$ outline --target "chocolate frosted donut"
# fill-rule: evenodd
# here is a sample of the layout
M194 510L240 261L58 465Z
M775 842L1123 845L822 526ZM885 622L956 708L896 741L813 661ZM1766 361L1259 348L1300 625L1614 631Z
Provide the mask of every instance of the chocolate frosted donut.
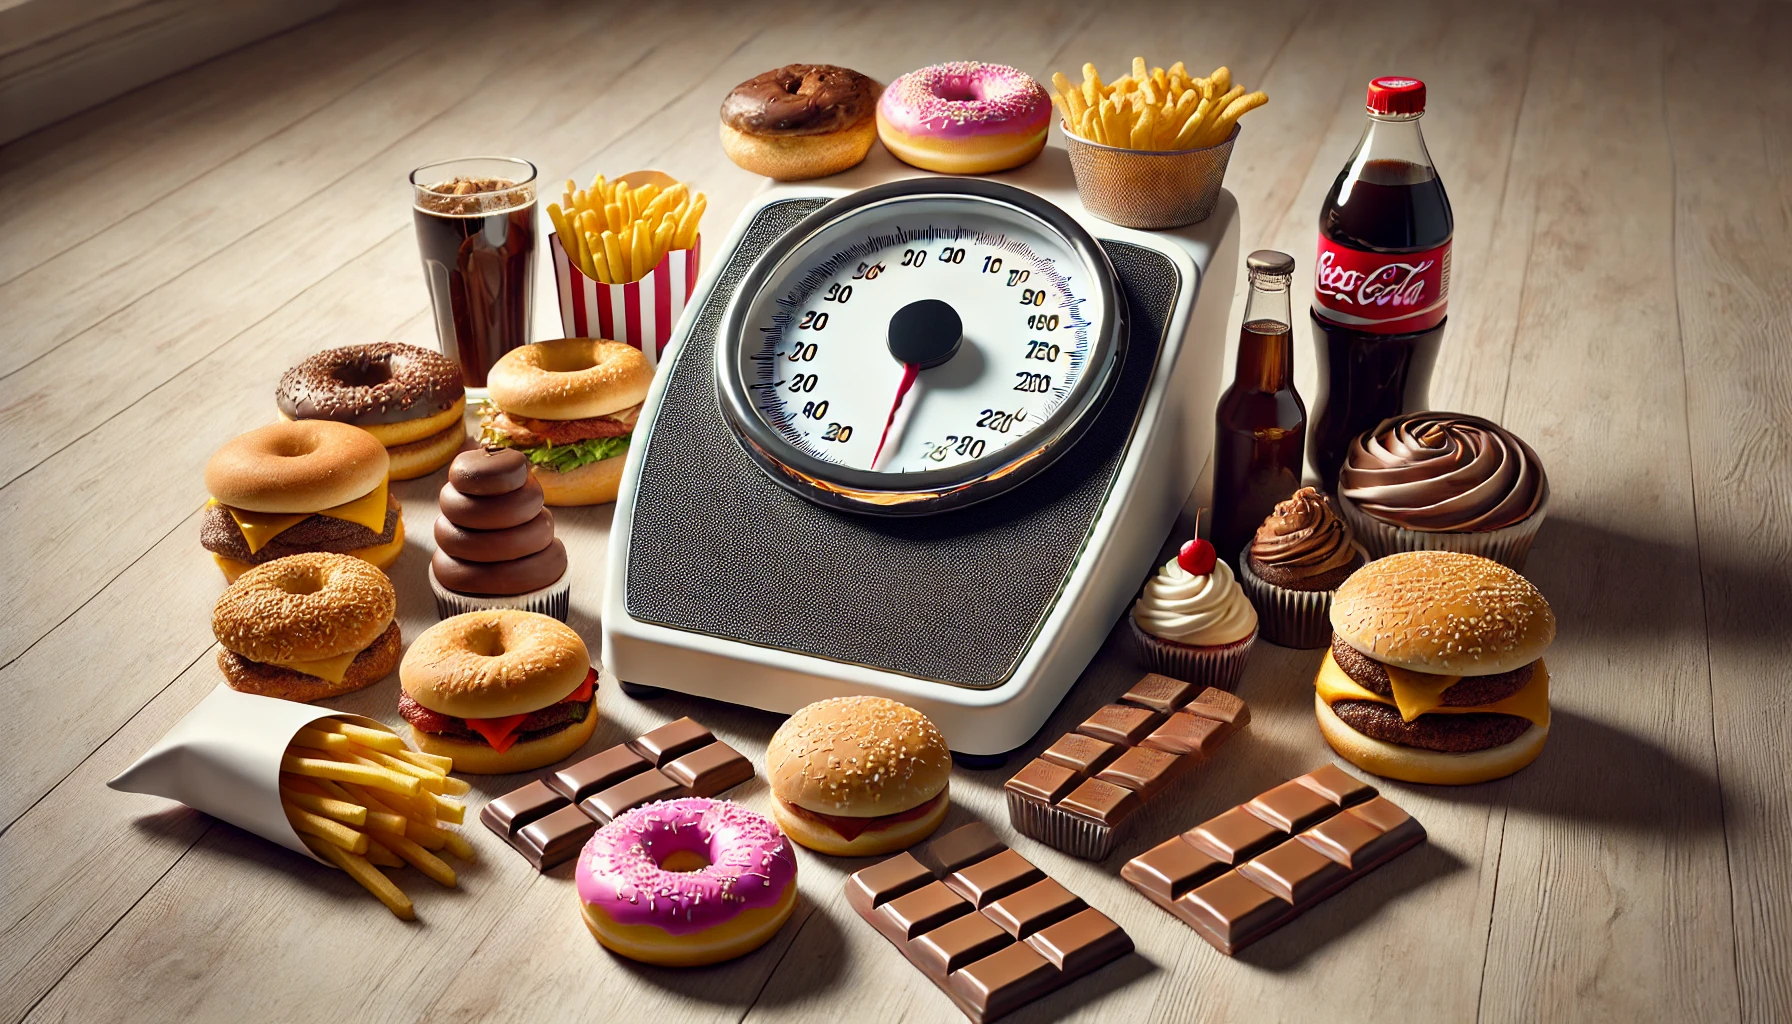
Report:
M477 530L500 530L523 525L536 517L545 507L545 495L541 484L531 474L522 487L507 493L484 496L468 495L460 491L451 483L444 485L439 494L439 503L442 515L458 527Z
M737 86L725 99L721 109L722 124L746 134L792 136L822 135L845 130L873 117L880 90L875 81L855 71L837 66L793 64L761 74Z
M439 550L461 561L487 563L520 558L537 553L550 545L554 538L554 522L550 512L544 508L537 516L521 525L507 529L487 530L469 530L454 524L445 517L438 517L434 525L434 536Z
M285 372L275 392L278 409L290 420L324 419L361 426L393 424L444 413L464 398L464 384L458 366L440 353L407 344L386 342L328 349L313 355Z
M474 595L507 596L523 594L544 588L558 581L566 572L567 558L563 543L556 538L540 551L522 558L498 562L477 562L460 560L438 549L432 557L432 570L436 579L443 587L458 593Z
M1547 478L1536 454L1526 443L1492 421L1470 415L1439 412L1415 412L1392 419L1353 440L1339 475L1339 493L1375 519L1416 531L1492 531L1519 523L1537 511L1548 495Z
M457 455L450 466L449 481L462 495L487 496L505 494L522 488L528 480L530 468L527 458L517 450L504 448L484 448L470 450Z

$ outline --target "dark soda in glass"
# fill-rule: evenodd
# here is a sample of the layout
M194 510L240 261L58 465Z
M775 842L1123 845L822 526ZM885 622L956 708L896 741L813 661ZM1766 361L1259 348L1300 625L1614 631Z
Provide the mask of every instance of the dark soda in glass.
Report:
M529 343L531 336L536 210L535 168L526 161L501 158L475 158L428 165L412 173L414 221L441 350L460 365L466 387L484 388L490 367L506 352Z

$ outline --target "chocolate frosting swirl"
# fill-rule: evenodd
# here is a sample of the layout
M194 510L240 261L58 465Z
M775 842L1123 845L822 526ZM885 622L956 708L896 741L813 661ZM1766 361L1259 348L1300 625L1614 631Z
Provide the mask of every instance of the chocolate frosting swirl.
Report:
M873 115L881 89L875 81L855 71L835 66L793 64L765 73L743 83L729 93L720 109L723 124L750 135L773 136L808 136L847 130Z
M1348 526L1314 487L1303 487L1287 500L1279 503L1258 529L1250 546L1250 557L1264 565L1280 567L1300 578L1320 576L1351 564L1356 557Z
M1475 532L1496 530L1525 520L1542 506L1548 495L1547 478L1535 452L1522 440L1491 421L1471 415L1440 412L1415 412L1391 419L1353 440L1339 477L1339 492L1367 514L1400 527L1421 531Z

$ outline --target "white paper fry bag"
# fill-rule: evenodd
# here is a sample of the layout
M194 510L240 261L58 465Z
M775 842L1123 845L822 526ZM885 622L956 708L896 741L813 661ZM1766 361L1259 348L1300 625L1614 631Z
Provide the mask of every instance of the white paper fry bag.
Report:
M167 797L231 823L321 863L329 864L309 849L290 824L283 809L279 789L280 764L290 741L298 730L329 716L388 731L388 727L378 721L313 705L239 692L222 683L133 764L106 784L114 790Z

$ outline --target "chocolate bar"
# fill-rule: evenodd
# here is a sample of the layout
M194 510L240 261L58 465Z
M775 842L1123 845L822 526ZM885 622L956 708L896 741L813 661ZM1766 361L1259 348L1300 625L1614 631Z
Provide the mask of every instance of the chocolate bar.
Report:
M845 889L848 903L951 999L976 1024L1002 1016L1132 951L1133 942L1119 926L1002 843L986 825L974 822L929 843L920 857L908 851L850 875Z
M1122 823L1188 768L1205 760L1217 746L1250 720L1248 707L1236 696L1213 687L1200 690L1192 684L1152 673L1141 679L1115 703L1103 707L1020 770L1005 786L1012 825L1022 833L1075 856L1099 860L1110 854Z
M596 829L633 808L652 801L690 796L711 797L753 777L752 763L688 716L594 755L486 803L480 820L543 872L575 855Z
M1121 870L1122 877L1155 903L1179 917L1219 951L1230 956L1426 838L1425 831L1416 820L1368 786L1332 764L1271 789L1132 859Z

